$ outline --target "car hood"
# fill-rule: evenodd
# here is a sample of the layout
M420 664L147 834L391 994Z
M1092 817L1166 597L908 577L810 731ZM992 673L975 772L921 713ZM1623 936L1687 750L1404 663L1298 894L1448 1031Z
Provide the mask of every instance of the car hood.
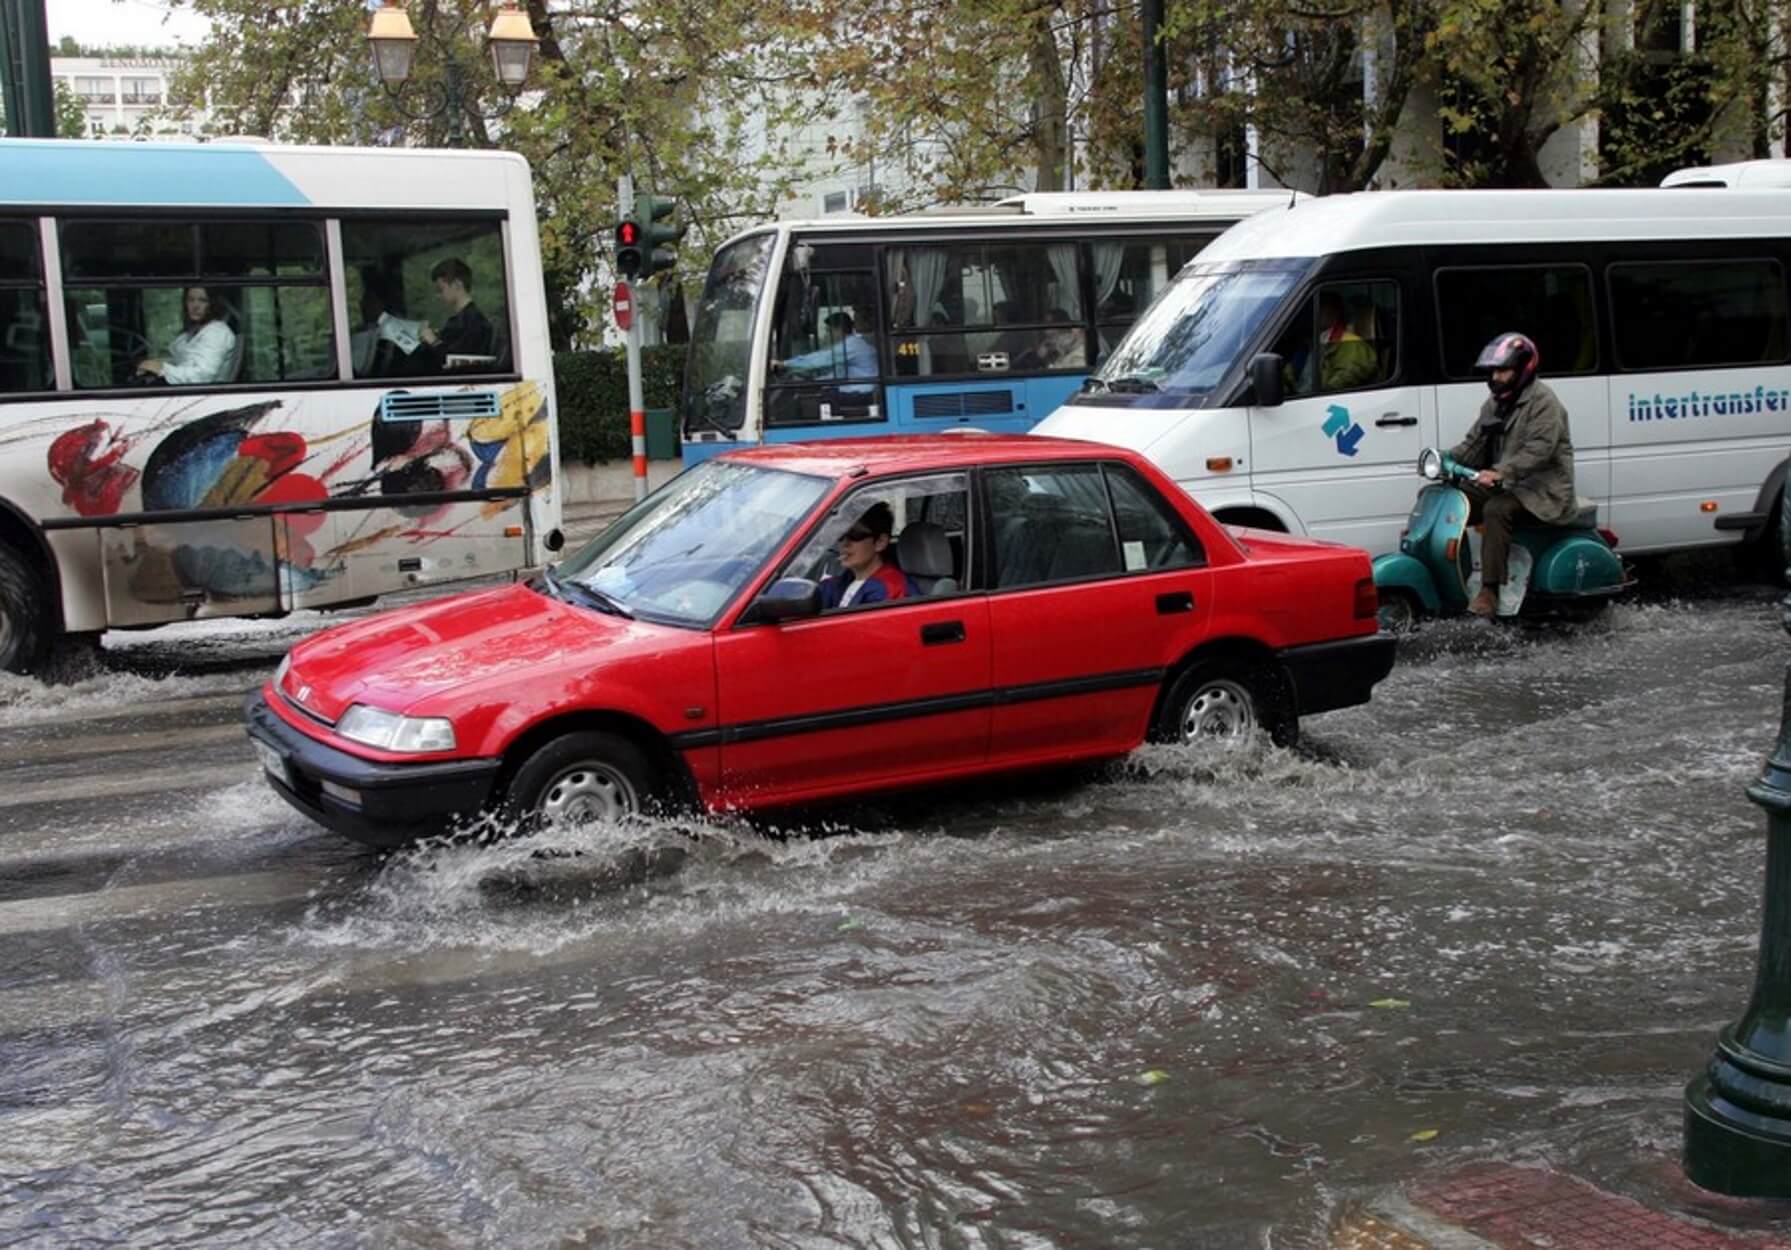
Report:
M520 584L404 608L333 628L294 647L282 692L310 713L333 723L350 704L359 702L401 713L429 696L474 682L485 683L563 661L575 652L585 670L602 661L591 652L613 648L643 630L657 632L661 629L563 603Z

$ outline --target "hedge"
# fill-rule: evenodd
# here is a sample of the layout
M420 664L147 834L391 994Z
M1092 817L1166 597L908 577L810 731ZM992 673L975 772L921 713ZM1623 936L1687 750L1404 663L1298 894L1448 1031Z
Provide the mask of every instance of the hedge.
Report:
M594 463L628 458L631 454L625 350L619 348L555 353L553 357L562 459ZM678 409L683 379L686 345L668 344L642 348L643 395L646 408Z

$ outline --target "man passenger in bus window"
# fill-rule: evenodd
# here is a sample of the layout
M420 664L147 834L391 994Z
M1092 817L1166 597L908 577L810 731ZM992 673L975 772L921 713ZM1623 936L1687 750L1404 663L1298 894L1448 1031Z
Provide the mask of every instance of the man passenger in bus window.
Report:
M838 551L844 572L823 579L820 588L823 609L830 609L869 604L912 597L918 592L902 570L882 559L890 544L894 527L894 514L888 503L880 501L868 507L838 538Z
M1488 371L1489 396L1463 441L1450 450L1450 457L1464 466L1479 470L1472 482L1462 483L1471 500L1470 522L1484 521L1481 561L1482 585L1468 608L1475 616L1491 617L1496 610L1499 587L1506 581L1512 531L1520 519L1560 525L1575 518L1578 509L1568 416L1556 393L1536 379L1540 356L1532 340L1520 333L1505 333L1488 343L1475 362L1476 370Z
M229 374L235 360L236 334L222 319L222 310L212 299L208 289L190 286L183 291L183 329L171 342L163 356L146 358L137 364L137 374L144 381L155 379L174 385L210 384L233 381Z
M495 337L491 323L472 299L473 275L468 265L456 256L435 264L430 276L438 299L449 314L439 333L425 324L418 333L423 345L418 354L439 369L488 366L495 364Z
M879 370L875 349L865 337L856 333L854 320L848 312L838 311L827 317L826 324L833 336L833 342L817 350L784 360L773 360L772 365L773 372L788 372L799 378L833 379L838 378L876 378Z

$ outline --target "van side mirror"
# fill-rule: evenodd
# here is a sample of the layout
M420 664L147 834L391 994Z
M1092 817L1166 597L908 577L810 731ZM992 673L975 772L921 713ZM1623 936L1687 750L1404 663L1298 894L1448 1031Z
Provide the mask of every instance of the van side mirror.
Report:
M1279 407L1284 401L1283 381L1284 361L1280 355L1272 352L1257 353L1250 361L1249 372L1256 405L1267 408Z
M775 582L750 604L740 618L739 624L775 623L819 615L821 609L819 584L809 579L801 578L782 578Z

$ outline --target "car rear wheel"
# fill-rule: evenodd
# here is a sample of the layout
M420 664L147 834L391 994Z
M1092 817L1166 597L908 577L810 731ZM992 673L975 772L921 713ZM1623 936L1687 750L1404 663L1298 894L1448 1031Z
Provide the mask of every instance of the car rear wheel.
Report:
M656 777L647 756L632 741L608 732L586 731L567 734L546 743L523 761L509 785L505 801L506 815L524 832L556 825L619 820L641 813L655 794Z
M45 640L43 605L46 599L41 580L31 566L11 548L0 545L0 670L17 673L33 672L40 658Z
M1298 737L1297 717L1289 706L1284 686L1270 668L1239 659L1217 659L1195 662L1174 681L1163 704L1156 736L1164 742L1191 743L1197 741L1241 742L1260 728L1279 746L1292 746Z

